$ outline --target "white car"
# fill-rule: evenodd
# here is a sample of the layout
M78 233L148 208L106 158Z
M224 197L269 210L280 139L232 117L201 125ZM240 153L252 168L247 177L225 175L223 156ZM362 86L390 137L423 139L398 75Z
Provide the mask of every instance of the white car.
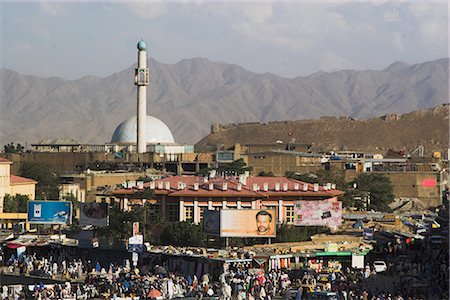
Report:
M374 271L378 273L383 272L387 270L387 266L385 262L383 261L374 261L373 263Z

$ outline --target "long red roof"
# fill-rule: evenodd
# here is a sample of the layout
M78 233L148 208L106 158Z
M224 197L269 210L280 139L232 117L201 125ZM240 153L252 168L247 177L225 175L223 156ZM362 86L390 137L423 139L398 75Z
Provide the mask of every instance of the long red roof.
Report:
M331 189L325 186L317 185L315 191L314 184L307 183L284 177L247 177L244 184L239 184L239 178L234 177L230 178L206 178L199 176L172 176L145 183L145 187L150 189L156 194L164 194L172 196L194 196L217 197L256 197L258 198L272 196L311 196L332 197L344 194L344 192L336 189ZM121 189L113 192L116 194L129 194L134 193L129 189ZM212 185L212 190L209 186Z

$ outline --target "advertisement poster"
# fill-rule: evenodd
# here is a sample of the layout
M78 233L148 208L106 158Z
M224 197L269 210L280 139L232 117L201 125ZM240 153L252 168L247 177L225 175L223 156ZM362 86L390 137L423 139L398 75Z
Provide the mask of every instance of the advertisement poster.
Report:
M32 224L71 224L72 208L72 203L68 201L28 201L28 212L27 214L28 222Z
M109 222L108 209L108 203L102 203L90 202L88 203L80 203L80 225L92 225L98 227L103 227L108 226Z
M275 224L276 220L276 213L274 209L232 209L220 211L220 237L276 237L276 228Z
M211 235L215 235L219 236L220 234L220 211L208 210L204 210L203 215L203 232L206 234Z
M307 201L301 200L295 201L294 212L294 225L299 226L325 226L336 227L340 225L342 221L342 203L335 198L325 200Z

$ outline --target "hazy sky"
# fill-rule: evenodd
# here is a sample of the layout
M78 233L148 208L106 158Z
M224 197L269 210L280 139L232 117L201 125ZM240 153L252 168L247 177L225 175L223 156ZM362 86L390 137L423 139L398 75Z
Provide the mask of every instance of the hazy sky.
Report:
M420 1L394 2L390 1L362 2L329 1L320 3L301 1L278 2L204 1L189 2L121 1L94 1L77 2L73 1L19 2L0 0L1 35L0 54L0 66L26 74L46 77L53 76L75 79L88 75L107 76L125 69L136 62L137 54L136 43L142 38L147 41L150 56L162 63L173 64L185 58L204 57L210 60L236 64L256 73L270 72L285 77L308 75L320 70L329 71L344 69L382 69L399 60L412 64L448 57L448 1L424 2Z

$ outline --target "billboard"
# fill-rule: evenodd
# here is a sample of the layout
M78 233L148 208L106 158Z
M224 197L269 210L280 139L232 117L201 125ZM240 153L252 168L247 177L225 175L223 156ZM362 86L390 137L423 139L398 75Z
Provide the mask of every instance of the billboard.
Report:
M28 201L28 209L27 218L29 223L34 224L70 224L72 215L72 203L69 201Z
M220 237L276 237L276 213L274 209L232 209L228 210L220 210Z
M109 225L108 207L108 203L101 203L92 202L88 203L80 203L80 225L91 225L99 227L104 227Z
M299 200L295 201L294 212L294 225L299 226L326 226L335 227L340 225L342 221L342 202L338 201L337 198L332 198L324 200L309 201Z
M423 179L422 182L422 186L425 187L435 187L436 185L436 180L434 179Z
M215 235L219 236L220 234L220 211L208 210L204 210L203 213L203 232L206 234L211 235Z

